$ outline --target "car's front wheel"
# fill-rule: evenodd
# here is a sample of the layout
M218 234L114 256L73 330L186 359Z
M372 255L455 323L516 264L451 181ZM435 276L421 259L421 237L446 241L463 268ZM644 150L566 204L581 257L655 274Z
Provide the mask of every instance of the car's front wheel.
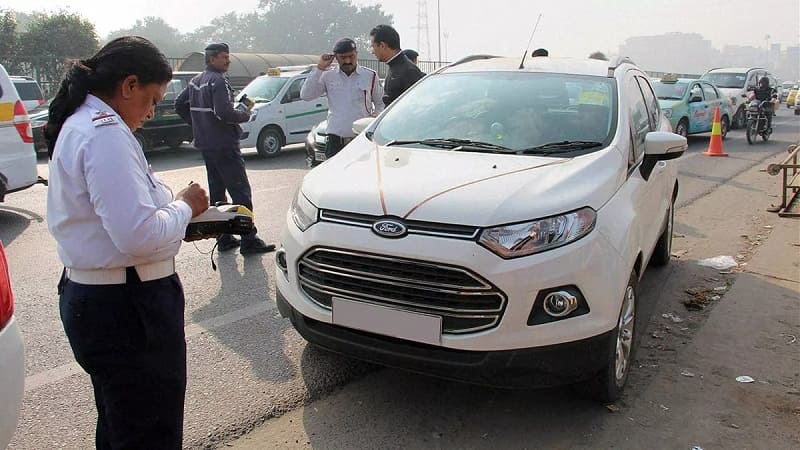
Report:
M723 116L721 120L721 133L722 139L726 139L728 132L730 128L729 120L727 116Z
M613 331L613 339L609 340L612 347L608 364L594 379L589 382L590 394L597 400L605 403L615 401L621 396L629 374L632 363L636 340L636 329L635 325L637 300L637 273L633 269L623 295L622 303L617 326Z
M744 107L740 107L735 114L733 120L733 128L744 128L746 124L746 115Z
M271 126L263 129L258 136L257 145L257 152L262 156L270 157L276 155L281 149L283 141L282 136L279 130Z

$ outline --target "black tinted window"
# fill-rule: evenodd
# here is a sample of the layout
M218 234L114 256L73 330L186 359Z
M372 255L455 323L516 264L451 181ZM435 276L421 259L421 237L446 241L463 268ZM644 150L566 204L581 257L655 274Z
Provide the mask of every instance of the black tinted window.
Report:
M38 100L43 99L43 94L39 87L37 83L33 82L16 82L15 80L14 84L21 99L24 100Z

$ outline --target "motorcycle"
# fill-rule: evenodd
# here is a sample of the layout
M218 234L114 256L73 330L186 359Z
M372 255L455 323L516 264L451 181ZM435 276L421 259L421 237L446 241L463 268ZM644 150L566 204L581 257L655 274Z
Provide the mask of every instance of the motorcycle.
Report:
M763 141L767 141L772 133L772 128L767 126L767 114L773 114L772 109L768 109L768 105L772 105L772 100L768 100L760 101L751 96L748 102L746 120L746 136L748 144L753 144L759 135L762 137Z

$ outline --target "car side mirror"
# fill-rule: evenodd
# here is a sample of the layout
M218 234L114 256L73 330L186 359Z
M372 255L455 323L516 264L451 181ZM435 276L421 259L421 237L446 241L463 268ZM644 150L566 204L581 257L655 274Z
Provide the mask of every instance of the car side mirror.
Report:
M353 123L352 129L355 134L360 134L367 128L372 124L375 119L371 117L362 118L357 120Z
M688 148L687 138L674 133L657 131L655 132L649 132L645 137L645 150L644 159L641 166L641 174L646 181L649 178L657 162L675 159L681 156Z

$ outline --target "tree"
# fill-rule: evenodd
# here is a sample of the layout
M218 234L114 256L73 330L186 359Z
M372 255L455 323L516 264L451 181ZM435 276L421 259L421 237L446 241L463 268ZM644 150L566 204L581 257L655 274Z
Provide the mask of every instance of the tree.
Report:
M10 10L0 10L0 60L8 71L12 73L17 72L16 61L16 57L18 49L17 31L16 30L17 24L14 12Z
M588 56L589 59L594 59L608 61L608 59L603 52L597 51L595 51Z
M124 36L134 35L143 37L151 41L165 55L171 57L177 57L182 56L191 51L197 51L191 44L187 42L184 36L175 28L166 23L162 18L150 16L141 20L137 20L131 28L122 29L111 32L107 37L107 41Z
M264 35L267 29L263 17L256 12L239 14L231 12L212 20L210 25L199 28L186 36L186 42L193 46L192 51L201 51L208 43L217 42L226 42L230 47L232 52L265 52L266 48L257 36Z
M267 29L261 34L256 36L267 50L273 53L286 53L315 54L330 51L335 41L342 37L350 37L356 40L362 52L367 51L369 40L369 31L377 24L392 24L392 16L383 12L381 5L358 7L350 0L260 0L259 5L264 11L264 19Z
M31 70L26 71L34 74L36 78L43 82L55 82L61 79L65 65L68 59L75 58L85 58L94 54L98 50L99 44L97 34L93 24L79 15L64 10L55 13L36 15L28 25L26 31L19 35L19 60L24 60Z

